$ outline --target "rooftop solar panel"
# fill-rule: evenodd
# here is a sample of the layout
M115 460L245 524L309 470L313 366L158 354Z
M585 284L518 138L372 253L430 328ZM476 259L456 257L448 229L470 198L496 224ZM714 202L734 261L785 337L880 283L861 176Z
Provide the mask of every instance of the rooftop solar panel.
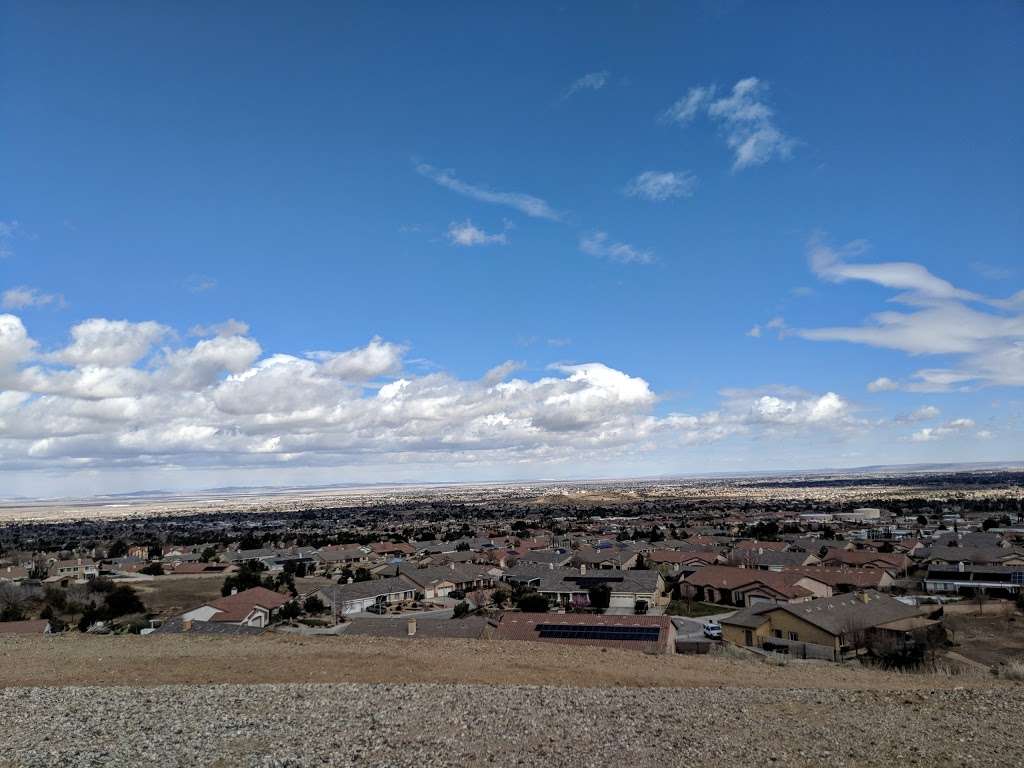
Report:
M660 634L660 627L656 626L584 625L578 624L537 624L540 639L582 639L607 640L658 641Z

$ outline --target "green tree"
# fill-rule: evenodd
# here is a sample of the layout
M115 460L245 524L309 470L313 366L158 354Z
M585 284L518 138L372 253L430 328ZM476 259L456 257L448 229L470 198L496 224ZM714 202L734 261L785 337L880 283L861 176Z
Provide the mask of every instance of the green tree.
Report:
M318 614L323 612L325 606L322 600L316 595L312 595L306 599L303 605L304 611L308 614Z
M123 540L119 539L112 544L108 550L107 555L108 558L118 558L126 556L128 551L128 546Z
M470 613L470 609L468 603L464 601L461 601L454 606L453 613L453 618L460 619L466 617Z
M225 580L221 590L222 596L229 596L234 589L240 592L254 587L263 585L262 573L266 570L266 566L258 562L243 563L236 574L228 576ZM273 583L269 588L273 589Z
M145 613L145 606L132 587L125 585L118 585L106 595L105 603L107 617L112 618L135 613Z
M522 612L545 613L548 611L549 605L547 598L536 592L525 592L519 598L517 602L517 606Z
M148 575L157 576L164 575L164 570L161 563L157 562L153 562L148 564L139 571L140 573Z
M609 607L611 595L611 588L605 584L598 584L590 588L589 593L590 603L591 607L597 610L597 612L602 613Z

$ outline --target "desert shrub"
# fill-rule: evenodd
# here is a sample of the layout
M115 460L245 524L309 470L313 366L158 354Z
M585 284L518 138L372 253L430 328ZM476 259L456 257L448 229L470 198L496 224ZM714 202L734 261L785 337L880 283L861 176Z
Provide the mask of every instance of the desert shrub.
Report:
M114 583L109 578L103 577L98 577L87 581L87 587L88 591L94 593L106 593L112 591L114 588Z
M1024 682L1024 662L1020 661L1011 661L1005 665L1001 672L1001 676L1009 680Z

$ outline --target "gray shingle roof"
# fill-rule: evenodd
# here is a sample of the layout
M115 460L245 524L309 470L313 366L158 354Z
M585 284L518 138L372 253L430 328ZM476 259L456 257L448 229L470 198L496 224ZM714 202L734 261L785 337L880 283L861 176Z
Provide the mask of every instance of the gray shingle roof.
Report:
M511 581L538 581L537 589L541 592L580 593L586 592L597 583L606 582L614 593L653 593L657 588L659 573L655 570L588 569L584 575L576 568L552 568L547 566L519 563L505 573L505 579Z
M416 590L416 585L401 576L342 584L324 587L319 590L331 603L365 599L397 593Z

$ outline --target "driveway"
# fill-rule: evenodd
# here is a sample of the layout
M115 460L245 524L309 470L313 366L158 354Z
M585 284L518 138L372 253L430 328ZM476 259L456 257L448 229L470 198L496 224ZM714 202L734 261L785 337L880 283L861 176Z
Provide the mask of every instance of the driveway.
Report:
M726 611L721 613L697 618L692 618L677 616L672 616L672 622L676 626L677 634L677 638L681 640L692 640L701 639L704 637L702 628L704 623L710 620L719 621L732 615L736 611Z

